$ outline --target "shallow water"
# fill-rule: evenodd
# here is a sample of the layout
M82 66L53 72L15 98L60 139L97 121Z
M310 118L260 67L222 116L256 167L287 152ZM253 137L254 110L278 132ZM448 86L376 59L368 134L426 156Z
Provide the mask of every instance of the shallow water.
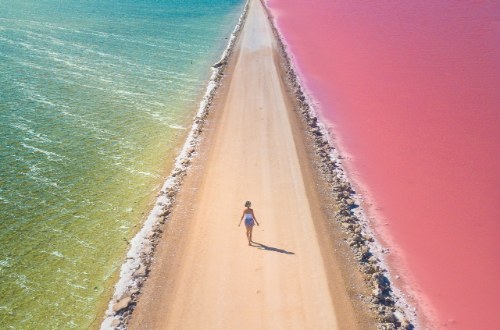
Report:
M31 1L0 3L0 327L33 328L85 328L102 317L102 309L108 301L113 280L127 250L127 242L139 228L181 140L185 135L210 75L210 66L220 55L243 7L243 1L171 1L131 1L85 2Z
M402 276L400 284L413 291L420 301L419 310L433 318L430 328L477 329L493 329L500 321L500 285L497 278L500 268L500 209L497 205L500 197L500 153L498 147L500 143L500 3L492 1L329 1L296 1L268 0L269 5L288 44L304 80L321 110L321 115L331 126L343 153L350 156L344 162L365 197L370 216L384 241L393 248L389 257L393 267L393 274Z

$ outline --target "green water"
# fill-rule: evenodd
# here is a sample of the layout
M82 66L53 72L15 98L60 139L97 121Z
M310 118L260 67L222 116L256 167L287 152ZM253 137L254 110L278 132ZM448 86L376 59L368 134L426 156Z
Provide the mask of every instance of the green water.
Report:
M176 152L175 148L182 142L210 75L209 67L220 55L244 5L243 1L171 1L0 1L0 328L36 329L86 328L100 323L102 309L110 296L113 283L127 249L127 242L139 228Z

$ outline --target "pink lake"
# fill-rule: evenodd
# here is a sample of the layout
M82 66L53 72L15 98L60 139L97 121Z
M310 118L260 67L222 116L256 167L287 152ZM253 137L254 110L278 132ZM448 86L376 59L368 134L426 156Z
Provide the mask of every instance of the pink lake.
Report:
M423 326L435 329L498 329L500 325L500 18L500 1L432 0L415 1L305 0L268 0L267 4L286 42L307 89L318 105L323 119L331 126L341 151L349 157L343 162L362 193L370 197L365 206L382 241L391 248L391 273L401 275L401 281L395 283L414 294Z

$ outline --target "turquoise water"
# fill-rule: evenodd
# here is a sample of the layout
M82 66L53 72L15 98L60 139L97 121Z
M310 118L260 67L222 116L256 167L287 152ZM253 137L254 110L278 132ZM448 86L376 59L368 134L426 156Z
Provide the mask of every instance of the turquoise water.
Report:
M209 67L220 55L244 5L243 1L219 1L172 0L168 1L0 1L0 328L84 328L98 325L127 248L127 242L139 228L175 154L177 147L186 133L210 74Z

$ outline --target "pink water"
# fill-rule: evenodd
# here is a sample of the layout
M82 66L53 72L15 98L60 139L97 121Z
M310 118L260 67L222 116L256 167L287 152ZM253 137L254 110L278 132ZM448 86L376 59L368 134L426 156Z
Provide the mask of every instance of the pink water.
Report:
M346 165L348 170L369 194L374 206L368 209L384 242L393 246L392 273L404 275L402 285L411 285L417 296L417 306L430 328L471 329L500 329L500 34L500 1L432 0L423 1L297 0L269 0L268 5L286 41L308 89L318 104L325 120L332 124L342 150L351 156Z

